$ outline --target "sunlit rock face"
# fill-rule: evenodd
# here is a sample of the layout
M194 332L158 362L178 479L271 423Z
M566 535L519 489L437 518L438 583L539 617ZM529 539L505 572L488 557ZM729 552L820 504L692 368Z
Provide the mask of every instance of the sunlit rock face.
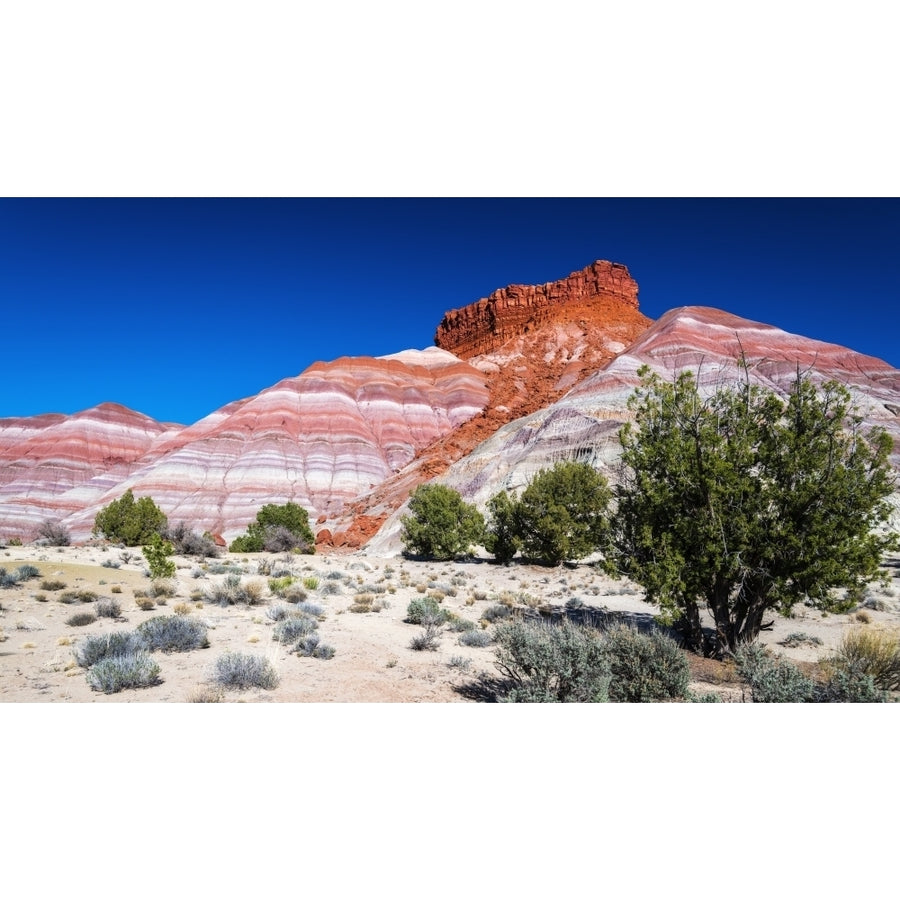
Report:
M115 455L100 453L110 466L95 465L78 479L60 479L57 462L91 455L99 440L88 425L68 442L33 460L30 485L53 484L55 511L69 513L62 519L76 540L88 537L97 511L131 487L136 497L151 496L173 522L183 520L195 528L231 537L242 531L263 504L293 501L305 506L313 519L340 511L343 503L377 484L410 462L418 452L484 409L489 397L484 375L446 351L434 348L379 358L342 358L330 363L316 363L300 375L282 381L254 397L234 402L186 429L168 429L155 423L158 433L141 447L122 436ZM44 508L38 515L31 495L21 493L20 485L8 485L6 504L0 510L3 533L15 534L10 522L24 529L48 517ZM10 427L28 430L19 419ZM17 458L16 444L7 451ZM66 420L50 427L64 429ZM123 468L127 446L128 466Z
M687 368L697 374L704 393L746 377L738 363L742 357L747 363L746 375L753 383L785 395L798 372L809 376L817 385L833 379L847 386L866 427L884 427L895 441L891 464L900 471L900 371L882 361L839 346L796 335L708 307L683 307L666 313L626 351L583 380L556 402L507 424L453 466L438 480L459 490L464 498L481 506L502 488L514 492L523 488L538 471L566 458L590 462L614 481L621 451L617 431L630 417L626 401L639 383L638 369L645 364L668 380ZM406 511L402 508L388 519L368 547L373 552L398 552L399 517ZM897 494L893 505L900 505Z
M141 466L141 462L152 449L165 439L178 433L183 426L163 423L114 403L105 403L72 415L49 414L23 418L0 419L0 536L32 539L36 526L46 519L59 520L81 510L87 501L127 478Z

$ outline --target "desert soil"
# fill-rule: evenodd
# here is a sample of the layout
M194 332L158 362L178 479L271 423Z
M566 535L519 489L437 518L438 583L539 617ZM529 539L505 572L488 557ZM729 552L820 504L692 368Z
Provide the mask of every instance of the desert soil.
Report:
M97 546L51 548L27 547L0 549L0 566L11 572L24 563L38 567L40 575L0 592L0 701L12 703L96 702L187 702L212 689L210 678L213 661L228 649L262 655L271 660L280 678L277 688L218 691L220 700L235 702L470 703L476 695L464 689L482 675L496 676L493 649L460 646L459 635L445 628L436 651L415 651L408 645L421 628L404 622L408 603L432 590L444 591L443 607L477 624L485 610L502 599L563 611L567 601L580 600L582 613L614 612L637 623L650 621L658 610L644 601L640 589L626 581L613 581L589 565L549 569L524 565L501 567L485 561L438 563L373 558L362 553L343 555L224 554L218 561L176 557L175 595L149 610L139 609L134 592L150 590L142 556L132 548L130 561L122 563L123 549ZM87 635L132 629L153 616L175 614L175 607L208 625L210 647L183 653L153 653L162 670L158 685L107 695L92 690L73 656L74 646ZM792 618L776 617L773 627L762 634L762 641L791 660L809 664L832 653L847 630L865 619L874 625L900 626L900 562L888 560L893 579L887 588L873 586L867 595L879 608L832 616L798 605ZM308 600L324 608L319 627L320 640L336 648L333 659L302 658L274 640L267 610L280 601L268 588L267 565L289 571L297 578L318 577L319 586L308 591ZM212 584L225 578L223 566L240 569L244 582L259 581L263 589L259 605L217 606L203 596ZM699 692L715 690L726 700L740 701L745 696L729 667L692 657L693 688ZM121 601L120 619L100 618L85 627L65 624L73 613L95 608L92 602L61 603L64 590L84 590ZM349 608L362 587L375 588L375 611L357 613ZM45 580L65 581L66 589L52 591L40 587ZM781 643L798 632L807 638L794 647ZM328 583L339 585L340 594L324 594L322 588Z

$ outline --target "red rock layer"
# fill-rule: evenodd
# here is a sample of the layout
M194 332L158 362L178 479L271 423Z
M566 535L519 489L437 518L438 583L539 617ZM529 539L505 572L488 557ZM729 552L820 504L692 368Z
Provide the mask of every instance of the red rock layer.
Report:
M356 500L338 519L329 521L328 546L354 548L363 546L417 485L440 475L506 424L551 404L575 384L596 371L633 343L653 322L637 310L637 286L623 265L598 261L591 266L560 281L537 287L511 286L495 292L488 299L446 315L435 341L450 341L489 313L477 312L498 305L505 309L522 298L538 299L540 305L526 303L520 307L527 315L506 318L503 327L494 332L484 332L470 346L490 347L490 351L469 357L470 364L489 375L490 399L485 410L419 453L415 461Z
M591 265L560 280L540 285L511 285L495 291L486 298L459 309L446 313L435 334L435 345L465 359L494 351L511 339L524 335L553 319L559 308L579 304L593 305L598 301L611 301L638 309L638 286L624 265L605 261L596 261Z

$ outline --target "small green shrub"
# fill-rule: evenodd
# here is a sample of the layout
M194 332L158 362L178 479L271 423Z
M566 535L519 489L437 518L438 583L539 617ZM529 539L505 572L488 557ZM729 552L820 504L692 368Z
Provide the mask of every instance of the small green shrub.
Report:
M279 677L270 661L261 656L232 651L227 651L216 660L213 669L213 681L225 688L243 690L255 687L267 690L275 689L279 682Z
M317 589L320 582L318 577L314 576L307 576L302 579L302 583L304 587L308 590L312 591Z
M449 621L448 630L458 633L469 632L475 631L478 627L476 623L470 620L458 617L459 616L452 616Z
M308 513L304 508L292 502L281 505L267 504L257 512L255 521L248 525L246 534L234 539L229 549L234 553L297 551L304 553L315 553L315 538L309 526Z
M131 546L148 544L154 534L158 537L167 524L166 516L156 505L151 497L143 497L135 501L132 490L128 489L122 497L106 506L96 515L93 531L95 535L102 534L109 540Z
M468 552L472 545L482 542L484 531L484 518L474 505L464 502L457 491L442 484L422 484L417 487L410 497L409 504L410 515L401 517L402 528L400 536L407 552L439 560L447 560Z
M104 658L90 667L86 673L87 682L93 690L109 694L130 688L147 687L159 682L160 667L146 652L138 651Z
M29 564L25 564L19 566L15 571L15 575L20 582L41 576L38 568Z
M609 689L609 699L614 702L644 702L683 699L687 696L690 671L687 657L670 637L656 630L646 635L625 625L609 630L604 636L604 651L612 678Z
M158 616L146 620L137 627L136 631L143 639L149 651L159 650L165 652L184 652L209 646L206 625L195 619L190 619L183 615L175 615L170 617Z
M171 542L162 539L159 534L153 534L143 546L142 551L147 560L151 579L155 580L173 578L177 570L174 562L168 558L173 554L174 548Z
M101 566L107 568L116 569L120 568L122 563L120 561L114 560L108 558L101 561Z
M270 579L268 583L269 589L273 594L280 597L284 597L285 590L294 583L294 578L288 575L283 577Z
M414 598L408 605L405 621L410 624L424 624L427 620L439 624L447 621L449 615L432 597Z

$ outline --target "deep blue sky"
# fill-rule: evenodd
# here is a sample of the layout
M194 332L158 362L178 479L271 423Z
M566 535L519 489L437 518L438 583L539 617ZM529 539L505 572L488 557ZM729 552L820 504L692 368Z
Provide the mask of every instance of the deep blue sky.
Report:
M0 199L0 299L4 339L0 362L0 416L78 411L110 399L162 420L190 423L232 400L253 394L314 362L344 355L378 355L432 345L435 328L446 310L470 303L509 283L537 283L559 279L599 258L625 263L639 284L641 311L655 319L673 306L706 304L900 364L897 302L900 297L900 200L785 199L401 199L199 199Z

